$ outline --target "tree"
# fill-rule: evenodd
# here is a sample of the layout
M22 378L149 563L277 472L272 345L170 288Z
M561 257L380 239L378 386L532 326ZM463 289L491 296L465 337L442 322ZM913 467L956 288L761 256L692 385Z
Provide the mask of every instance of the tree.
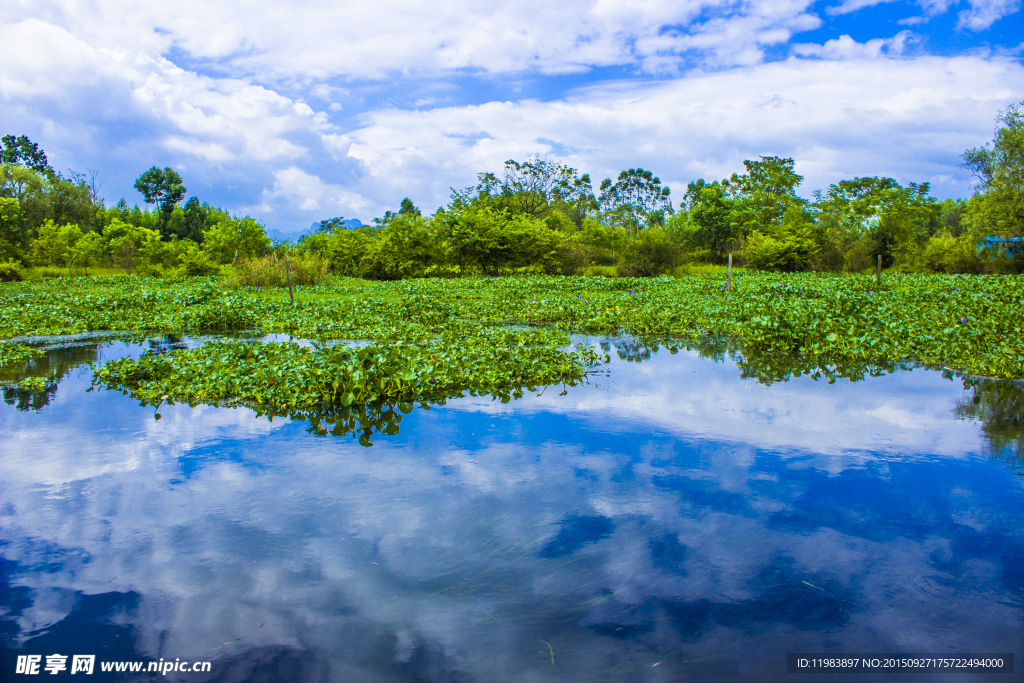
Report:
M849 270L857 271L874 264L874 258L881 254L883 267L890 267L901 260L905 262L938 230L941 209L936 200L929 195L929 183L910 183L905 188L892 178L864 177L841 181L830 186L827 195L816 194L819 222L828 227L823 238L835 244L837 250L844 255L844 265Z
M804 200L796 196L795 190L804 178L794 172L794 159L771 156L762 158L758 161L744 160L744 165L747 172L742 175L734 174L722 184L735 201L733 220L744 238L755 230L764 232L781 223L786 212L791 206L806 204Z
M603 180L600 187L601 193L598 203L606 218L618 223L635 236L646 225L651 214L660 211L657 215L660 222L664 223L664 213L673 213L670 198L670 188L661 185L661 180L642 168L623 170L614 184L610 179Z
M21 209L17 200L6 197L0 197L0 261L23 261L25 249L29 246L29 232L24 225Z
M130 274L143 262L143 254L152 250L152 246L146 247L153 243L159 243L161 239L159 232L144 227L123 222L115 218L105 227L103 236L108 240L111 257L118 266Z
M105 241L100 234L93 232L84 232L70 246L65 259L69 268L82 268L85 275L88 275L88 267L100 261L103 257Z
M999 236L1024 236L1024 102L1009 106L998 115L997 122L1002 125L997 129L991 146L969 149L962 156L964 162L963 166L971 170L979 181L978 193L983 197L976 220L985 231Z
M148 204L156 204L164 215L170 214L175 206L181 201L187 191L179 174L169 167L163 169L153 166L135 181L134 187L141 193Z
M410 199L407 197L402 200L398 214L398 215L403 216L413 215L418 216L422 216L420 209L416 207Z
M512 160L505 161L503 181L499 185L500 205L514 215L523 215L543 217L556 210L570 218L579 227L588 210L594 208L595 201L589 174L580 176L575 168L535 156L522 163Z
M737 231L733 218L734 201L729 198L723 185L717 182L707 184L702 180L698 183L690 183L687 195L691 201L689 215L693 228L689 235L693 245L707 250L711 261L715 263L724 263L726 253L736 235Z
M52 168L49 166L45 152L23 135L16 137L12 135L7 135L2 138L3 148L0 152L0 162L7 164L14 164L21 165L41 173L48 174L53 172Z
M264 226L247 215L245 218L223 217L221 221L209 228L204 235L204 249L222 264L234 261L235 257L252 258L267 254L271 248L271 241L267 236Z

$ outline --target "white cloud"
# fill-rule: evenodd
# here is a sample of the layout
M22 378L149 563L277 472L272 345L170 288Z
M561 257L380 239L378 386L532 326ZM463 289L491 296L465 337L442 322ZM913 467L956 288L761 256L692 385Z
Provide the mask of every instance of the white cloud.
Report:
M987 29L997 20L1001 18L1017 12L1020 8L1019 0L971 0L969 10L964 10L958 13L958 28L976 31Z
M895 1L896 0L845 0L839 5L826 7L826 11L829 15L834 16L847 14L855 12L861 9Z
M325 211L333 213L362 214L373 205L364 197L343 187L325 182L319 177L307 173L299 168L293 166L275 172L273 189L264 191L265 200L269 202L284 199L287 206L296 206L301 211Z
M843 35L836 39L829 40L822 45L814 44L796 44L791 47L796 55L829 59L867 59L885 56L896 56L902 54L908 43L918 42L919 38L909 31L902 31L891 38L885 39L873 39L860 44L848 35Z
M803 193L856 175L888 175L904 181L942 181L935 191L956 194L966 190L970 181L960 173L952 187L947 180L963 150L990 137L993 114L1024 90L1024 69L1014 61L976 57L896 59L876 58L884 51L896 51L908 38L902 34L886 42L861 44L843 38L812 50L828 60L795 59L714 73L695 72L679 79L647 83L619 82L582 89L562 100L506 102L420 111L384 110L363 115L364 126L348 132L350 156L363 162L368 197L418 197L429 207L446 199L449 185L470 185L479 171L500 170L503 160L565 148L562 160L600 179L636 164L653 170L679 194L686 182L700 177L717 179L742 168L742 160L773 154L795 157L798 171L806 175Z
M602 0L575 0L554 4L540 0L482 4L464 0L435 4L390 0L378 3L340 3L312 0L289 3L287 7L261 4L213 3L184 0L172 7L121 0L107 0L86 7L68 0L17 3L11 14L13 19L43 16L91 45L110 45L130 53L162 54L173 48L197 60L209 61L242 75L257 73L273 78L322 80L334 76L376 78L395 73L439 73L459 69L478 69L498 74L532 69L544 73L572 73L598 66L645 63L652 69L690 49L707 50L713 62L748 61L761 45L773 44L797 31L817 25L818 19L806 13L811 0L739 0L647 0L625 3Z

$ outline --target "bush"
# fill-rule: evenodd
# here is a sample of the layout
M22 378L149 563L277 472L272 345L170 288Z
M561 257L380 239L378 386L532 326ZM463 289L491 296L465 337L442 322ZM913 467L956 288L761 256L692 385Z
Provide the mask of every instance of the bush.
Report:
M189 244L186 248L179 256L180 262L185 274L189 276L201 276L214 275L220 273L220 267L211 258L207 252L203 250L197 245Z
M680 254L680 247L672 241L668 233L662 228L649 228L640 232L639 236L627 245L622 257L618 275L626 277L654 277L673 270L678 262Z
M956 239L947 233L930 238L922 256L924 268L932 272L945 273L967 273L978 274L983 271L983 264L978 255L974 241L968 233Z
M241 260L235 267L235 276L229 279L229 285L237 287L243 286L262 287L287 287L284 259L278 257L276 252L266 256ZM308 253L289 255L289 262L292 284L296 286L301 285L313 285L321 283L327 277L328 262L316 254Z
M9 260L7 261L0 261L0 282L5 282L20 281L24 279L25 274L21 264L16 261Z

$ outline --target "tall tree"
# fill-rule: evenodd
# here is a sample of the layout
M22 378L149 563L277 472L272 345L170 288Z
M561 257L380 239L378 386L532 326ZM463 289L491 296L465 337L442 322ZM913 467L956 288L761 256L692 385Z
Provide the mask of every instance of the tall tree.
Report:
M169 214L173 209L184 197L187 190L184 185L179 174L169 167L163 169L153 166L136 180L134 186L143 196L146 202L150 204L156 204L162 212Z
M964 166L972 171L979 181L978 191L982 196L980 219L986 229L995 234L1006 236L1024 236L1024 102L1006 107L997 118L999 125L991 146L969 149L962 155Z
M407 197L402 200L398 214L401 216L422 216L420 209L414 205L412 201Z
M22 165L39 172L48 174L53 172L48 163L45 152L23 135L16 137L12 135L7 135L2 138L3 149L0 153L0 162L5 163Z
M642 168L623 170L614 184L610 179L603 180L600 187L601 193L598 203L606 217L621 224L626 229L636 235L640 229L650 222L655 223L663 222L665 213L672 213L669 187L662 185L660 179ZM653 215L654 221L649 220Z
M742 175L734 174L723 185L736 201L734 221L744 237L756 230L763 232L781 224L787 209L795 205L804 205L805 201L796 196L795 190L804 177L794 172L794 159L771 156L767 157L762 156L759 161L744 160L746 173Z

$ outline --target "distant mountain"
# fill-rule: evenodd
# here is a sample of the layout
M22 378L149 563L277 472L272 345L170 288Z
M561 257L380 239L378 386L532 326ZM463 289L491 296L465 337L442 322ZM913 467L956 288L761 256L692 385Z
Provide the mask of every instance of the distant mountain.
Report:
M306 235L316 232L320 226L320 222L313 222L308 229L291 233L286 233L276 228L267 229L266 233L273 243L278 243L284 241L296 242ZM358 219L346 219L341 222L341 226L349 230L363 227L364 224Z
M275 228L266 230L266 235L270 238L272 242L276 243L288 240L294 240L291 236L284 233L278 229Z
M363 227L364 224L358 219L346 219L341 222L341 226L349 230ZM320 222L315 222L311 224L309 231L302 234L308 234L317 231L320 226Z

